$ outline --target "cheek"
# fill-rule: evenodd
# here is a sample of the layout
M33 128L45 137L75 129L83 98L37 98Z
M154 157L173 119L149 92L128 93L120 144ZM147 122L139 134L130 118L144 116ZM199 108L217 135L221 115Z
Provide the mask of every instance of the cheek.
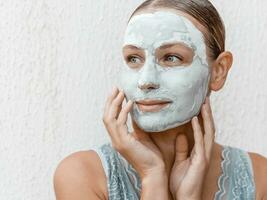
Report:
M204 87L209 73L208 72L205 67L201 66L194 67L192 66L190 67L178 68L171 69L162 74L161 79L162 86L173 93L175 96L179 96L184 97L189 95L193 97L193 96L198 94L200 90Z
M177 68L175 69L171 69L166 72L162 74L161 78L162 86L166 87L168 90L179 93L184 92L189 89L194 85L194 80L190 77L192 76L192 72L191 71L184 68L182 69Z
M126 95L127 99L132 99L135 92L136 92L138 85L138 72L135 71L130 69L125 69L127 70L123 70L119 75L119 81L120 89L121 87L124 91Z

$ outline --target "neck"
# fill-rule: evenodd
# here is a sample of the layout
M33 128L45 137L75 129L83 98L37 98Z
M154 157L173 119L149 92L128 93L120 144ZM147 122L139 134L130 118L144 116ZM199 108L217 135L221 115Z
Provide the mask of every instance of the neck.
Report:
M175 128L160 132L146 132L140 129L132 119L133 128L135 132L139 132L146 133L151 139L158 148L162 155L164 160L168 176L169 178L171 170L175 157L175 153L176 137L180 134L184 134L188 140L182 145L188 145L188 154L190 155L194 145L194 139L192 127L191 122L181 126ZM208 170L204 184L204 188L208 188L204 190L204 194L208 196L214 196L214 192L218 190L217 186L217 182L219 177L221 173L220 169L221 163L221 155L222 147L218 144L214 143L213 149L210 162L209 170ZM200 114L198 117L203 134L204 133L203 126L203 120Z
M183 134L186 136L187 140L183 145L188 145L189 153L189 155L192 149L193 149L194 143L194 139L192 127L190 122L184 125L167 130L159 132L147 132L139 128L133 120L133 127L135 131L139 132L141 131L147 134L158 148L160 151L163 157L168 175L169 175L174 162L175 156L175 152L176 138L179 134Z

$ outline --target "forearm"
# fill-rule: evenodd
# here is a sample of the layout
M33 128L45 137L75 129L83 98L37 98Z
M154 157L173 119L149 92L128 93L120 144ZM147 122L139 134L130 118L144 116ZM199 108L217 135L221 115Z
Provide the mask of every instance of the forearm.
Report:
M176 196L175 200L202 200L202 198L182 198L184 197L177 198Z
M193 193L190 195L178 195L180 196L176 195L175 200L202 200L202 199L201 195L194 195Z
M167 175L165 174L157 173L159 174L152 175L145 177L142 181L141 200L162 200L162 199L166 200L170 200L169 196L168 181Z
M195 186L197 185L193 186L192 185L193 190L188 191L185 193L181 192L176 194L175 199L176 200L202 200L203 198L202 188L203 182L202 182L198 184L202 186L201 187Z

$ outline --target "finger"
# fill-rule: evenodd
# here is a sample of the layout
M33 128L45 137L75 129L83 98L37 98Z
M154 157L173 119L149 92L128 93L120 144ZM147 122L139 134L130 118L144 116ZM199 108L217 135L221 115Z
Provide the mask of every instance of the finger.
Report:
M118 116L117 123L118 129L123 132L125 131L129 131L128 130L124 130L128 128L127 127L126 123L128 118L128 114L131 110L133 105L133 103L130 99L126 104L121 110L121 111Z
M128 134L124 134L128 132L128 129L126 124L127 118L127 113L126 116L126 121L123 121L122 118L123 117L119 118L120 114L121 114L125 112L129 113L128 112L128 110L132 108L128 108L131 106L131 102L129 102L123 107L125 108L122 108L120 113L119 112L118 120L117 120L112 123L110 123L109 130L109 134L111 138L113 144L117 147L121 146L124 142L122 142L126 140L121 140L128 136L129 138L129 135Z
M213 144L214 144L215 133L214 122L212 115L209 98L206 98L206 100L205 104L203 104L202 108L201 113L203 120L205 133L204 138L205 152L207 160L209 161L211 156Z
M176 140L176 151L175 162L179 164L185 160L187 159L188 151L188 142L185 134L178 134Z
M200 156L204 155L204 145L203 136L199 122L197 117L194 117L192 120L192 126L194 134L195 146L195 153L198 155L202 155Z
M118 88L115 86L114 86L112 91L110 95L108 97L106 101L105 106L103 120L105 126L110 137L113 143L114 142L117 140L115 136L116 132L116 124L114 123L109 115L110 107L112 102L117 96L119 92Z
M192 151L191 149L191 151L190 156L192 159L193 155L195 155L195 146L194 144Z
M122 92L121 90L115 98L110 105L109 113L108 114L111 119L117 119L118 116L122 106L123 101L125 97L123 90Z
M114 98L117 96L118 92L119 92L117 87L115 87L117 86L113 87L111 94L109 95L105 103L104 111L104 115L107 115L109 111L110 105Z

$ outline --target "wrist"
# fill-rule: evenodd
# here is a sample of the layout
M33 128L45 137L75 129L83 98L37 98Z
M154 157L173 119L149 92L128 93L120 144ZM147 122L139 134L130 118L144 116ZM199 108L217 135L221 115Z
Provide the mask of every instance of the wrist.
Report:
M143 178L141 182L141 200L156 200L169 199L168 182L167 174L166 173L158 172L160 173L152 174L148 175Z
M158 181L168 181L168 178L167 173L164 166L163 167L159 167L152 169L146 170L143 174L143 176L141 176L141 181L145 183L147 182Z
M168 185L168 180L167 173L163 171L160 171L156 172L150 173L146 175L142 178L141 179L142 187L143 185L145 186L150 185L161 184L165 185L164 184Z
M176 195L176 200L202 200L202 198L200 197L187 197L181 196L177 197Z

